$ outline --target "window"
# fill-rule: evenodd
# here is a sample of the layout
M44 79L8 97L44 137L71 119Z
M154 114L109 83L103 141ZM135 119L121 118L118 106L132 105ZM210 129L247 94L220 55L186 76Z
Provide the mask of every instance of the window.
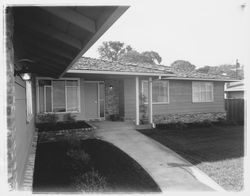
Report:
M39 111L42 112L78 112L80 111L79 102L79 80L74 79L60 80L56 80L40 79L42 80L38 80L38 85L39 91L38 89L39 97Z
M192 82L192 96L193 102L213 102L213 83L211 82Z
M27 122L29 122L31 120L33 112L32 101L32 88L31 81L26 81L26 108Z
M155 103L169 103L169 85L168 81L153 81L152 86L152 102ZM145 102L148 102L148 81L142 81L142 94L145 99Z

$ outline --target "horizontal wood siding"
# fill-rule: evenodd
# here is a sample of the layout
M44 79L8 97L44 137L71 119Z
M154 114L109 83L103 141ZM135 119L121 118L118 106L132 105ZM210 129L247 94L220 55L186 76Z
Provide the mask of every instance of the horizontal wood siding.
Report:
M129 79L124 79L124 109L125 119L135 119L136 112L136 108L135 85L135 78L127 78Z
M201 103L193 103L192 100L192 81L169 80L169 88L170 100L169 104L153 104L153 114L162 114L181 113L185 113L206 112L225 112L224 103L224 83L222 82L213 82L214 84L214 100L213 102Z

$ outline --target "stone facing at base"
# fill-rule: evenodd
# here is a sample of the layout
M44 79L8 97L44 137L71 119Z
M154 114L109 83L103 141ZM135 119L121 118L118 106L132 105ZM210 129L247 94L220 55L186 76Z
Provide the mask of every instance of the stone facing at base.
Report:
M226 119L226 112L207 112L205 113L188 113L182 114L178 113L174 114L168 114L154 115L153 119L155 124L174 123L181 122L186 123L201 122L205 120L216 121L217 121L220 119Z

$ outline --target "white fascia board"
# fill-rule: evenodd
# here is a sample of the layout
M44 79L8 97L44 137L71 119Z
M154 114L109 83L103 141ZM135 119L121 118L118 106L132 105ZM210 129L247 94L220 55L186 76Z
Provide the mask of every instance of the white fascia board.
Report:
M172 77L168 77L166 78L162 78L162 80L189 80L204 81L214 81L229 82L238 81L240 80L228 79L213 79L209 78L211 79L207 78L184 78Z
M167 76L165 77L169 76L173 76L173 74L154 73L148 73L132 72L126 72L110 71L100 71L84 70L68 70L67 73L71 73L86 74L95 74L112 75L127 75L144 76Z

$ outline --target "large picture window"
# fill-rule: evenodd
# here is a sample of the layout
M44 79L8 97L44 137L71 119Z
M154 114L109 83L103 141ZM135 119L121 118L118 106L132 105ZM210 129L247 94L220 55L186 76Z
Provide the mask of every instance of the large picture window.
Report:
M152 102L155 103L169 103L169 82L167 81L153 81L152 86ZM148 102L148 81L142 81L142 96L144 97L144 101L147 102Z
M39 112L45 112L43 113L54 112L78 112L80 111L79 102L79 80L75 79L59 80L39 79L38 81L38 85L39 91L38 89L39 97Z
M213 102L213 83L211 82L192 82L192 98L193 102Z

